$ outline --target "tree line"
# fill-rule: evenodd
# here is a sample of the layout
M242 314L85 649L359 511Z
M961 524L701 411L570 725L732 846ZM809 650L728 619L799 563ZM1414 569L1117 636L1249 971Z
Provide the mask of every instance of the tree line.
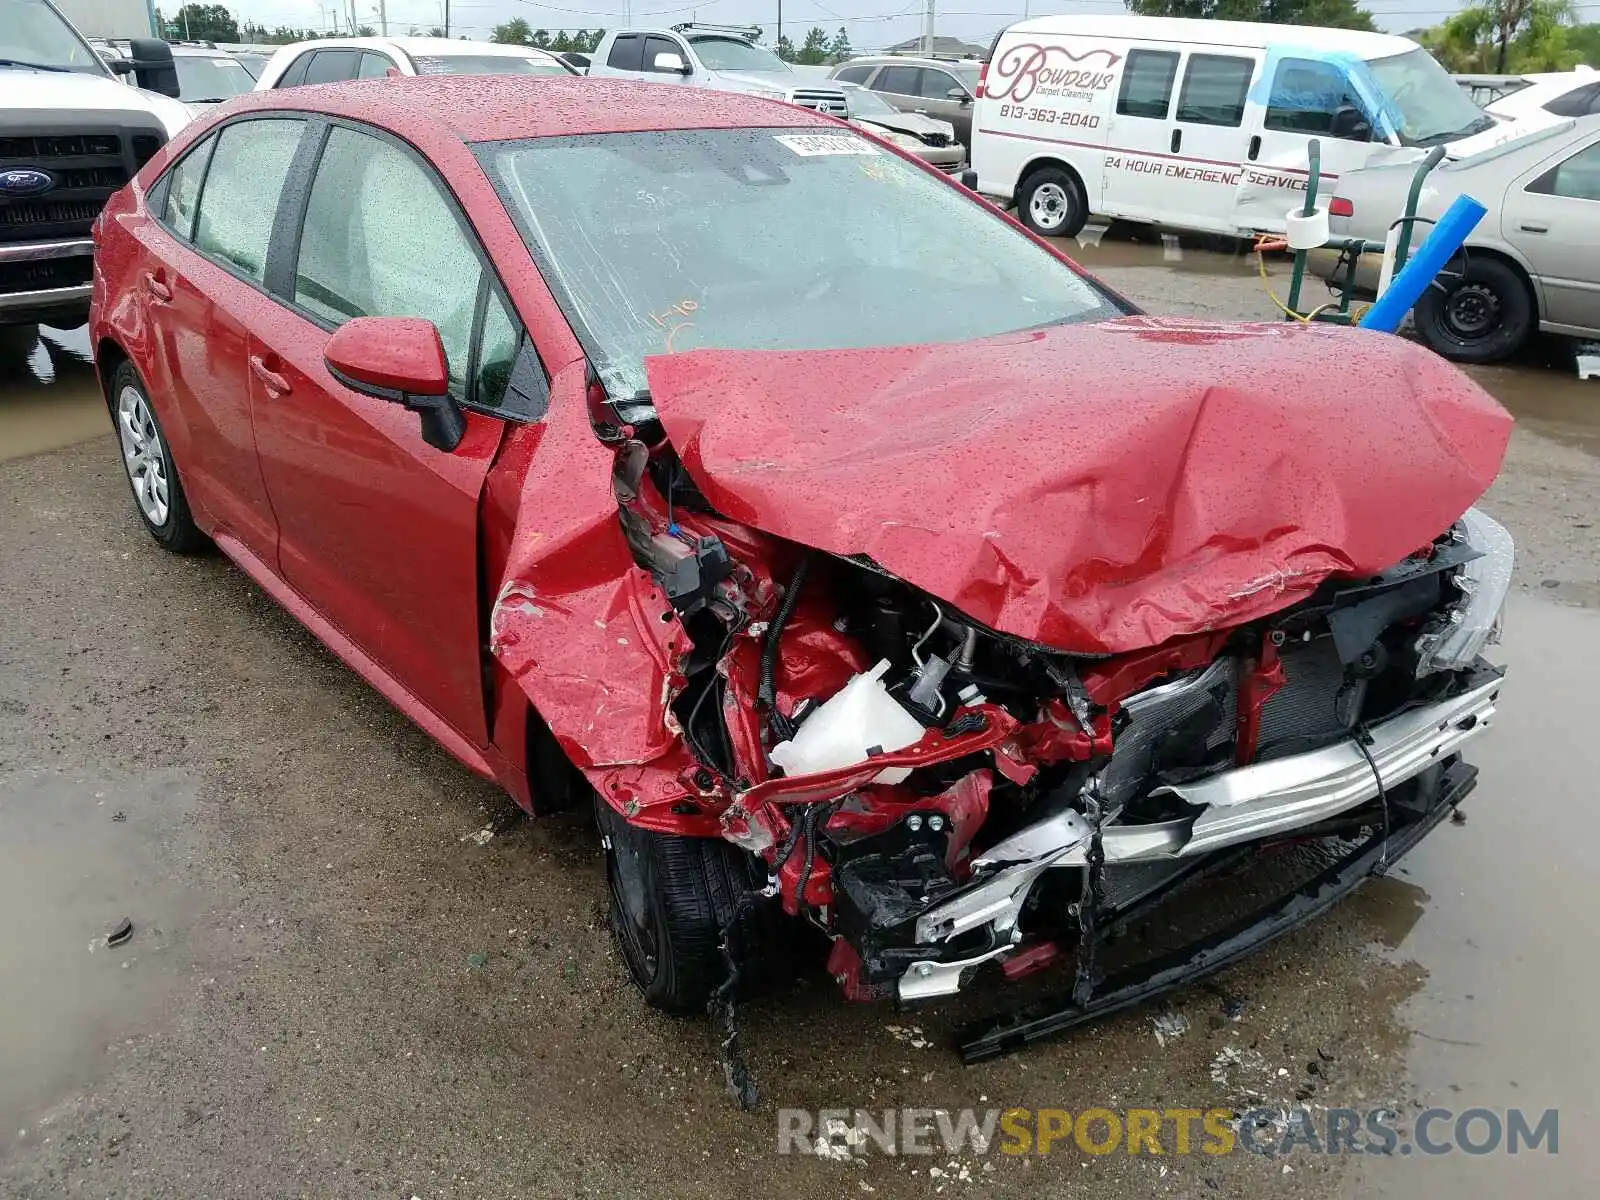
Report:
M1512 74L1565 70L1581 64L1600 66L1600 24L1579 23L1573 0L1496 0L1470 5L1438 25L1409 31L1407 35L1427 48L1449 72L1469 74ZM1369 30L1377 29L1371 14L1354 0L1125 0L1130 11L1143 15L1219 19Z

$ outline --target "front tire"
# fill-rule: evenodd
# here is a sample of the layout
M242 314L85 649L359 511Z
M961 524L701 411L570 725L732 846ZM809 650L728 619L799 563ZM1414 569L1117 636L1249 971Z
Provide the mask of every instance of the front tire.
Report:
M605 848L611 921L616 940L633 980L651 1006L678 1015L705 1013L712 994L725 982L728 971L721 947L723 932L751 890L753 882L747 858L724 840L653 833L631 825L602 800L596 799L596 815ZM743 952L742 973L752 977L762 973L761 941L755 930L763 915L751 904L737 926Z
M1045 237L1074 237L1080 232L1089 215L1082 184L1074 173L1062 167L1043 167L1027 176L1017 196L1017 209L1020 221L1034 232Z
M175 463L146 389L131 362L122 361L112 375L110 405L125 469L140 519L157 543L175 554L193 554L204 551L210 542L194 523Z
M1537 324L1534 297L1518 272L1502 260L1482 255L1469 255L1460 274L1443 273L1423 294L1413 309L1418 335L1428 347L1451 361L1477 364L1496 362L1517 352L1532 337Z

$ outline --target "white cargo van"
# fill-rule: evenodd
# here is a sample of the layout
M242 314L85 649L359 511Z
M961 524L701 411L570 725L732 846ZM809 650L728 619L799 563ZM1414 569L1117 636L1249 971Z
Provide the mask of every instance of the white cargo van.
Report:
M1224 234L1284 230L1286 212L1303 202L1309 173L1308 142L1318 137L1322 148L1320 195L1344 171L1382 161L1423 156L1427 148L1472 137L1496 127L1428 53L1404 37L1330 28L1113 15L1044 17L1015 24L999 34L979 83L970 156L981 193L1017 203L1019 217L1038 234L1073 236L1091 213Z

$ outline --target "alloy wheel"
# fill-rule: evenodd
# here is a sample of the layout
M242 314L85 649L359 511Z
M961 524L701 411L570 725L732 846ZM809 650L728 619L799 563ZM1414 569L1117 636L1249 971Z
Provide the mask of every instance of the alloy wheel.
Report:
M145 398L137 388L127 386L119 393L117 405L117 425L125 464L137 502L146 519L158 529L166 524L170 511L170 486L168 465L164 446Z

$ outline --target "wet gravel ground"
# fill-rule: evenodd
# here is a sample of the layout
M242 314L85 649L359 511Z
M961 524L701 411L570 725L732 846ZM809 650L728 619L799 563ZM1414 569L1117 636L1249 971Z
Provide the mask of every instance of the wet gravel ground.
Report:
M743 1035L765 1099L758 1113L738 1113L725 1100L710 1027L645 1010L627 980L602 921L603 870L592 830L577 816L527 822L501 794L459 768L220 557L182 560L159 553L137 524L109 433L80 440L96 401L69 334L66 350L0 345L0 446L25 456L0 464L0 990L0 1195L8 1197L446 1197L795 1195L1504 1195L1588 1195L1600 1163L1583 1134L1593 1119L1593 854L1587 841L1600 619L1586 610L1600 598L1600 388L1536 361L1478 375L1521 419L1505 472L1485 503L1519 536L1519 576L1503 655L1512 667L1499 725L1473 756L1485 773L1467 825L1441 828L1398 868L1318 922L1206 984L1001 1061L963 1069L946 1046L952 1015L844 1005L819 969L747 1011ZM1241 1108L1297 1104L1397 1108L1404 1123L1424 1105L1561 1108L1561 1155L1435 1159L1088 1154L1064 1144L1046 1156L940 1155L839 1162L776 1154L777 1107ZM1110 244L1080 250L1091 266L1154 312L1270 317L1251 260ZM135 932L114 949L103 934L125 915Z

